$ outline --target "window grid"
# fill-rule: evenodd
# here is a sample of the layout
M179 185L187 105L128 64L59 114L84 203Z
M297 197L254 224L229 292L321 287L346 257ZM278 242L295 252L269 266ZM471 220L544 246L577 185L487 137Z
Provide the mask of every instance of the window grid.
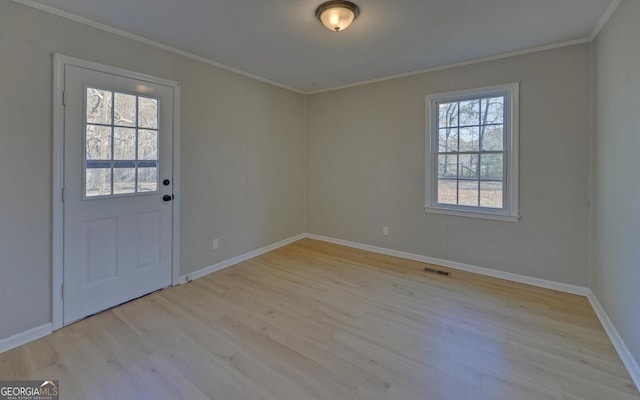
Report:
M159 138L158 99L114 91L88 87L86 91L85 116L89 114L89 94L92 90L110 94L109 111L109 117L110 123L91 121L85 120L85 169L84 174L85 198L108 197L154 193L158 191ZM101 157L97 159L89 158L90 151L88 146L87 133L89 127L101 127L109 129L110 150L110 157ZM116 128L134 130L134 159L117 159L116 154ZM134 118L133 125L120 124L116 122L116 95L135 97L134 107L133 112ZM108 193L104 190L95 190L89 186L90 171L98 168L109 173ZM155 155L154 159L140 159L141 142L140 135L141 130L155 132L155 143L150 143ZM133 169L133 180L128 183L133 186L126 190L121 190L116 194L115 181L115 172L118 168L122 169L126 168ZM151 113L153 123L142 126L140 119L140 99L146 99L156 104ZM147 190L141 189L140 174L140 168L151 169L155 170L155 180Z
M435 164L439 167L439 155L454 156L456 161L456 178L441 177L437 167L437 181L455 181L456 185L455 205L482 208L483 207L505 209L505 182L506 158L504 148L505 120L504 109L506 101L506 96L486 95L488 96L473 96L453 101L443 101L435 102L438 110L445 105L456 104L455 125L441 125L441 119L439 114L437 127L438 135L436 142L436 159ZM502 155L502 179L482 178L482 156L491 154ZM502 182L502 191L500 206L482 205L482 182ZM459 131L463 128L478 128L478 151L458 151L461 147L461 135ZM484 137L488 127L502 127L502 150L484 150ZM440 131L444 129L457 129L457 151L440 151ZM460 204L460 181L465 182L476 182L476 205ZM477 123L462 124L460 120L461 104L467 102L478 103ZM502 103L502 117L500 123L487 123L486 120L491 99L497 99L500 98ZM461 172L460 155L467 155L476 156L474 177L466 178ZM448 205L453 203L440 202L440 185L436 183L436 197L438 204ZM485 111L482 111L483 100L487 105Z

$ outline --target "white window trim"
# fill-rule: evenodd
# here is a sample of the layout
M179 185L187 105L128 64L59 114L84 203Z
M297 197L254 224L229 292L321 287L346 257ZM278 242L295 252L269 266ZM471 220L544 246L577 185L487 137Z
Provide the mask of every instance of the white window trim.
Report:
M426 95L426 120L425 211L431 213L442 214L515 222L519 222L519 201L518 196L519 188L518 184L519 170L518 154L519 144L519 82L500 85ZM489 94L506 95L505 109L505 129L509 131L505 134L504 153L506 158L505 185L505 207L501 209L484 208L480 207L441 204L437 202L435 186L437 181L437 157L435 157L437 135L431 133L437 131L438 117L437 113L436 102L457 100L475 96L483 96Z

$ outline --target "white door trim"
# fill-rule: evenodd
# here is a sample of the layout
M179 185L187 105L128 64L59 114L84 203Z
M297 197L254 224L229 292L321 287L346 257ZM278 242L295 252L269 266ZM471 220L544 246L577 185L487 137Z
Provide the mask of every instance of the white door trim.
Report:
M173 192L175 196L173 201L172 240L172 285L179 284L180 236L180 106L180 86L177 82L80 59L59 54L54 54L53 59L54 70L53 89L53 132L52 205L53 218L52 225L52 315L53 331L63 327L63 294L62 289L64 273L64 206L63 199L64 165L64 73L66 64L83 68L139 80L170 87L173 91Z

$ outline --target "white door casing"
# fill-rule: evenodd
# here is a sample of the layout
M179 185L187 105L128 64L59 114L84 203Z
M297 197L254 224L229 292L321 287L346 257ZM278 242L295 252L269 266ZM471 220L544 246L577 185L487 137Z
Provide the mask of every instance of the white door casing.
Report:
M178 236L176 232L179 223L176 199L170 196L177 194L176 147L177 141L179 87L177 83L67 57L55 55L56 93L62 88L62 95L54 100L55 127L54 132L54 256L53 316L54 329L177 282ZM126 123L131 127L118 127L125 118L115 118L114 108L118 111L118 99L132 100L133 110L142 109L143 102L158 108L157 125L150 128L142 123L143 118L135 111ZM86 116L94 93L111 95L110 110L105 110L111 119L96 122L95 118ZM102 155L88 152L89 137L102 139ZM143 134L147 139L147 150L141 149ZM102 129L102 136L85 132ZM106 179L94 179L96 173L102 173ZM130 147L117 147L127 139ZM58 185L63 185L57 202ZM95 191L97 180L101 190Z

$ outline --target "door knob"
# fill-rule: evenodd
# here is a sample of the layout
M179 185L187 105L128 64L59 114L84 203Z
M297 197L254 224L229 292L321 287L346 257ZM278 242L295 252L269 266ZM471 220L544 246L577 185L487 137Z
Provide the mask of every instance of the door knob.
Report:
M168 202L172 200L173 198L173 196L171 195L165 194L162 198L163 201Z

